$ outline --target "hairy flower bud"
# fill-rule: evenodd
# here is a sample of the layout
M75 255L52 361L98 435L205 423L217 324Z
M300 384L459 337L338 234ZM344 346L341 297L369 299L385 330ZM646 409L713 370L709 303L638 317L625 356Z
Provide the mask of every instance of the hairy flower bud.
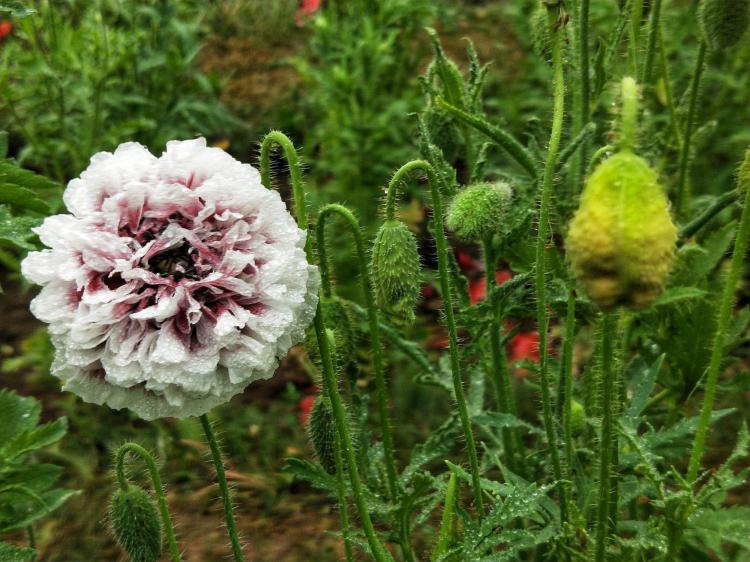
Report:
M705 40L710 50L719 50L731 47L738 43L747 30L750 23L750 0L702 0L698 13L698 19Z
M551 51L551 38L547 10L545 6L539 5L533 13L530 20L532 46L535 54L541 59L546 62L550 61L552 56Z
M415 237L405 224L395 219L385 221L377 233L373 248L371 266L374 285L379 306L385 311L395 316L410 320L414 318L413 310L418 300L420 292L420 260Z
M316 399L311 410L307 428L310 441L317 459L326 471L331 474L336 473L335 460L335 428L330 405L321 394Z
M343 367L353 361L356 353L356 335L346 302L336 297L322 297L320 302L330 349L336 358L339 366ZM314 330L309 330L305 342L306 348L311 358L318 368L321 368L321 359Z
M425 114L425 124L430 136L431 141L442 150L445 160L450 163L454 161L457 157L461 143L460 134L454 119L447 112L447 111L436 106L431 105Z
M643 159L626 150L613 156L598 166L586 184L579 208L572 220L567 240L567 248L575 275L593 302L604 310L622 305L638 308L646 306L660 294L673 263L677 231L670 217L667 200L658 182L656 174Z
M159 559L161 552L161 529L158 515L150 496L147 492L139 487L129 485L124 489L118 489L113 495L110 514L113 533L118 543L128 555L132 562L155 562Z
M501 182L494 183L480 183L471 185L459 192L450 205L447 216L447 226L461 238L468 241L481 241L497 232L512 196L512 189L507 183Z

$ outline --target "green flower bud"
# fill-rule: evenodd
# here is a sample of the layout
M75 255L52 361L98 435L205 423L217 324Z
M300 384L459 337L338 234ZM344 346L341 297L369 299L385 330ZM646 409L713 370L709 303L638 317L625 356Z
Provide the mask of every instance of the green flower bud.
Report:
M461 238L468 241L481 241L491 236L498 231L512 196L512 189L507 183L499 182L495 183L480 183L471 185L459 192L450 205L447 216L447 227Z
M600 164L588 180L581 198L580 206L572 220L567 240L567 248L575 275L593 302L605 310L621 305L638 308L646 306L658 296L662 290L674 260L677 231L670 217L667 200L658 182L656 174L643 159L625 149Z
M738 43L747 30L750 23L750 0L702 0L698 13L698 20L705 40L709 48L714 51L731 47Z
M395 219L384 221L376 236L372 254L371 267L377 300L381 309L397 317L413 321L415 308L420 292L420 260L415 237L405 224Z
M336 429L329 400L320 394L315 400L308 421L307 432L316 457L324 469L330 474L335 474L336 470L335 461L335 447ZM356 454L359 449L358 433L354 431L353 424L349 422L350 437Z
M571 399L571 430L574 435L579 435L586 429L586 412L584 407L581 403L574 399Z
M139 487L129 485L124 489L119 489L114 493L111 504L110 516L113 532L117 542L129 556L131 562L155 562L160 558L162 541L159 517L149 494Z
M335 463L335 427L330 405L326 401L321 394L316 398L311 410L307 427L308 435L316 457L324 469L330 474L335 474L336 470Z
M539 5L533 13L530 20L530 33L534 52L539 58L546 62L551 61L552 55L552 44L547 10L544 5Z
M744 197L745 194L750 186L750 147L746 153L744 160L740 166L737 177L737 185L740 196Z
M433 105L429 107L425 114L425 124L429 133L431 141L442 150L445 160L450 163L456 161L461 143L460 134L454 119L445 110Z

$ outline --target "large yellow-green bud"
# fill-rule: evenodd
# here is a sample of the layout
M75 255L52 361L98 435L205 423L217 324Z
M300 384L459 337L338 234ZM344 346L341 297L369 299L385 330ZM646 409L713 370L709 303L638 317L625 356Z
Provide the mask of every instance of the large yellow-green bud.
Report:
M698 18L704 39L711 50L719 50L731 47L738 43L747 30L750 23L750 0L702 0L699 7Z
M468 241L482 241L496 233L502 223L507 208L512 197L512 189L507 183L501 182L494 183L479 183L471 185L459 192L452 202L449 208L446 221L448 228L461 238Z
M579 208L571 222L567 240L567 250L576 277L592 301L602 309L610 309L620 305L638 308L647 306L661 293L674 260L677 230L670 217L667 200L658 182L656 174L644 160L629 150L623 150L599 165L586 183Z
M376 236L372 253L371 269L378 305L389 314L408 320L413 320L415 307L418 301L420 292L420 259L415 237L405 224L395 218L384 221Z
M155 562L160 558L161 550L161 528L157 513L150 496L146 491L136 486L127 485L125 489L118 489L112 497L110 516L113 533L118 543L128 555L131 562Z

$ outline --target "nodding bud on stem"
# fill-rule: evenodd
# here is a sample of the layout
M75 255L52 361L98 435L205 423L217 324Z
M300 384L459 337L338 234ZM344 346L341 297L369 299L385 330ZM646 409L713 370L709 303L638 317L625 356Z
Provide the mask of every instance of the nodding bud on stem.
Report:
M415 237L405 224L394 218L385 221L377 233L373 248L371 266L373 279L378 305L386 312L396 317L411 321L414 317L414 309L418 301L420 292L420 259Z
M702 0L698 12L698 20L707 46L712 50L719 50L731 47L738 43L747 30L750 23L750 0Z
M459 192L452 202L449 208L446 221L448 228L461 238L468 241L482 241L490 237L498 231L512 196L512 189L506 182L497 182L495 183L479 183L471 185Z
M147 492L139 487L128 484L125 488L120 488L114 493L111 504L110 514L112 529L117 542L125 551L132 562L155 562L160 558L162 540L159 518L150 496Z
M586 183L579 208L572 220L567 240L567 249L576 277L594 303L605 310L621 305L637 308L646 306L660 294L673 264L677 230L670 217L667 200L654 172L644 160L628 150L623 150L599 165Z

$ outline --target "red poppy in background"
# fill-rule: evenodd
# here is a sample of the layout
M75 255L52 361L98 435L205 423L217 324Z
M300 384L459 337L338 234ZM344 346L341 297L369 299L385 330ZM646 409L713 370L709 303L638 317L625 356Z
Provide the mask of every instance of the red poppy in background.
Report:
M302 0L301 4L297 10L295 17L295 21L298 26L303 26L305 19L315 14L319 9L321 4L321 0Z
M299 423L303 426L307 424L307 423L317 395L315 394L303 397L298 403L298 417Z
M529 360L534 362L538 362L540 358L539 349L539 334L535 331L531 331L517 334L511 341L509 345L509 361L514 362L525 360Z
M0 23L0 40L4 39L7 36L12 32L13 27L11 22L3 19Z
M469 293L470 303L473 305L486 298L486 279L483 277L469 282ZM495 273L495 280L498 285L500 285L512 278L512 273L508 270L500 270Z

